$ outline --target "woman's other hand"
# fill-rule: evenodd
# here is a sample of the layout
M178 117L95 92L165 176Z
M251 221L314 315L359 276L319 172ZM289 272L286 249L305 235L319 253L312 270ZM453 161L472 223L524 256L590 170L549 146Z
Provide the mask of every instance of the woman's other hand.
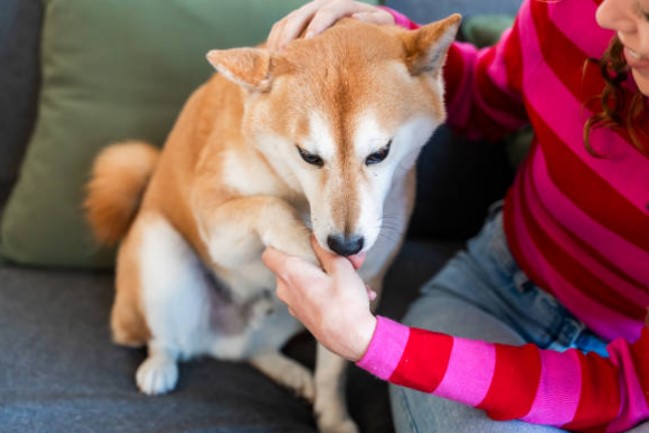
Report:
M335 22L344 17L352 17L360 20L377 24L394 24L394 19L390 13L373 5L350 0L314 0L293 11L273 25L267 41L267 47L272 50L280 50L304 32L304 37L309 38L332 26Z

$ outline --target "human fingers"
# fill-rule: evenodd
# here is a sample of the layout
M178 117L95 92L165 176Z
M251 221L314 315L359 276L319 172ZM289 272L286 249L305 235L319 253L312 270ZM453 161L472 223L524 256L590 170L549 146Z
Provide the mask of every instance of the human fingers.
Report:
M314 0L293 11L274 24L267 40L267 47L271 50L277 51L281 49L291 41L300 35L324 2L323 0Z
M378 295L377 294L370 286L366 285L366 288L369 301L372 302L376 299Z
M278 277L276 280L276 285L275 292L278 298L279 299L290 307L291 305L291 301L290 294L291 296L291 291L287 289L286 282L282 279Z
M354 270L358 270L363 264L367 254L364 252L351 256L345 257L339 256L321 247L313 234L310 239L313 248L324 270L328 272L332 272L334 263L338 263L342 259L346 259L352 266ZM322 262L326 260L327 266Z
M295 284L295 282L287 281L277 278L276 283L275 293L278 299L282 301L287 307L290 314L303 323L310 329L309 318L312 319L320 314L321 305L318 300L326 299L318 288L318 284Z
M285 254L279 251L272 247L267 247L262 254L261 259L265 266L270 269L273 273L278 274L282 268L282 262L284 258Z
M381 9L377 8L373 11L353 13L352 17L361 21L381 25L391 25L395 24L394 16L388 12Z
M347 16L354 16L361 20L378 24L389 24L394 22L391 14L377 7L351 0L315 0L295 10L273 25L267 41L267 48L276 51L281 49L303 32L307 38L317 35L331 26L340 19Z
M301 322L304 322L302 309L309 308L304 303L299 300L304 298L298 293L288 284L278 278L275 293L277 298L285 304L290 315L294 317Z
M268 268L280 279L287 280L289 272L291 269L291 262L294 257L274 248L269 246L263 251L261 258L264 265Z
M353 267L350 261L343 257L335 254L321 247L313 234L310 238L311 245L322 267L327 274L332 274L342 270L342 271L349 270L353 271Z
M317 280L325 275L324 271L319 267L299 257L290 255L283 252L272 247L267 247L261 257L263 262L276 276L278 281L286 282L292 285L303 286Z
M370 13L379 9L367 4L349 0L330 0L322 5L314 14L311 19L306 28L305 34L305 38L309 38L318 34L330 27L341 18L354 15L360 13Z

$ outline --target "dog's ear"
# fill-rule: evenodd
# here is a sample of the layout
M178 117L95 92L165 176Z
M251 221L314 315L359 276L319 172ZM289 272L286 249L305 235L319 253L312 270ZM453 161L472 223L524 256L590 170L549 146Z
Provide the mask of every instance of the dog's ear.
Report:
M271 56L268 50L260 48L235 48L224 50L213 50L207 53L206 58L215 69L227 78L243 87L253 91L265 91L269 89L271 84L272 79L270 71L271 60Z
M462 19L461 15L454 14L442 20L426 25L415 31L407 33L404 37L404 42L406 49L406 63L412 75L418 75L424 73L438 74L444 63L448 49L455 38Z

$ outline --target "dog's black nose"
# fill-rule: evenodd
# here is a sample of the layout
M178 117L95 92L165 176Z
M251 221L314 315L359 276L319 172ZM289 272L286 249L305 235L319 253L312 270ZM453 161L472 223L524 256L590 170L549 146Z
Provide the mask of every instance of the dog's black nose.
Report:
M327 244L332 251L341 256L351 256L359 252L363 248L364 242L364 238L361 236L352 236L330 235L327 238Z

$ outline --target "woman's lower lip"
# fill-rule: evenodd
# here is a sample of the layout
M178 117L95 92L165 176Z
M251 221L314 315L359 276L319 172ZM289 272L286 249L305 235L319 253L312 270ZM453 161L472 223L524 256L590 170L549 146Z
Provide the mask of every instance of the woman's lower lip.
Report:
M637 57L632 51L625 47L624 50L624 54L628 67L639 70L649 70L649 59L642 57Z

